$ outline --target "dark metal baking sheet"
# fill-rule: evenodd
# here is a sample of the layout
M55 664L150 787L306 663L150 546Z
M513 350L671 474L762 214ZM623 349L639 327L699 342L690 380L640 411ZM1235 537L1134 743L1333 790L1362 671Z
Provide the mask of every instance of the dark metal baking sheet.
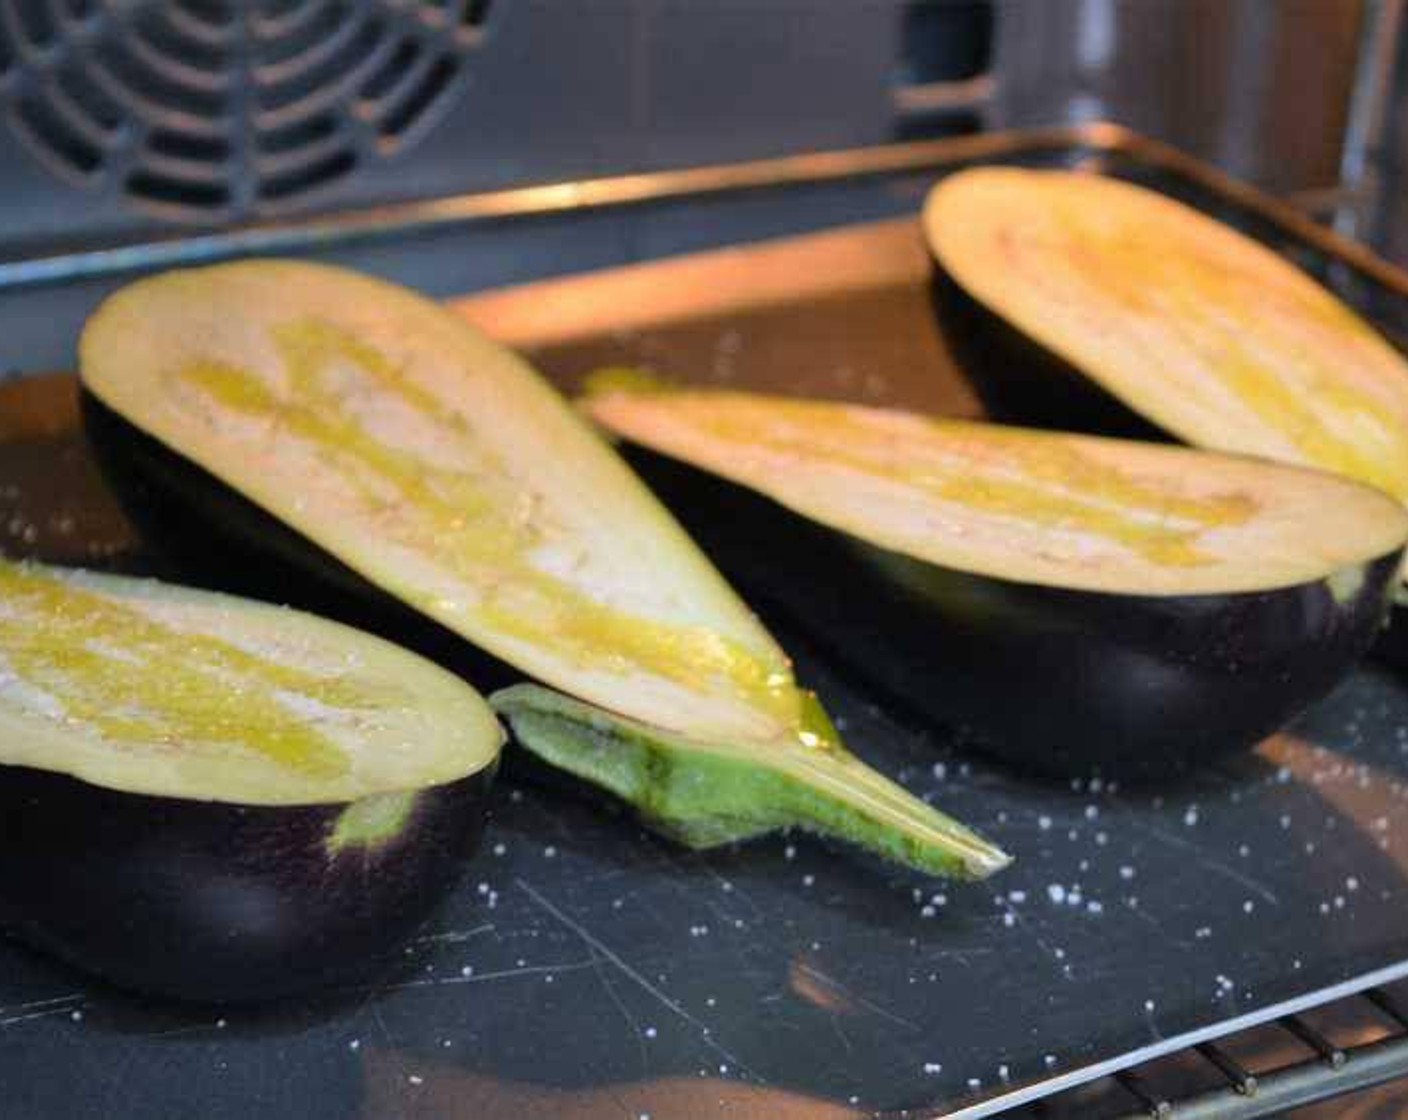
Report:
M957 887L903 873L797 835L706 855L683 853L594 802L511 779L503 784L486 846L445 910L382 981L320 1001L257 1013L181 1010L114 993L13 945L0 945L0 1064L8 1115L364 1117L671 1117L991 1114L1064 1083L1305 1003L1408 971L1408 689L1392 671L1370 664L1297 725L1246 757L1154 794L1083 781L1056 789L988 763L951 730L921 724L858 684L842 650L816 648L768 614L861 753L1018 853L1014 869L985 885ZM642 361L694 378L966 412L974 409L928 316L916 230L902 222L481 298L467 310L492 321L566 383L602 361ZM66 377L0 389L0 541L6 553L176 575L123 516L86 451ZM1386 287L1347 273L1345 291L1381 319L1396 314ZM1113 149L1093 154L1109 170L1148 176L1149 165ZM203 570L188 577L237 584L240 574ZM917 199L928 172L892 185ZM1089 147L1040 159L1093 158Z

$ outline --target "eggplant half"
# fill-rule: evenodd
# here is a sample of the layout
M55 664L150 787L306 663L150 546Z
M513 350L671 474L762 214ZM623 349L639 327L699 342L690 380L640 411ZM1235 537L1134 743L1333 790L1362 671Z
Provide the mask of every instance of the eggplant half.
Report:
M1179 448L936 419L896 411L723 392L608 390L586 399L589 414L612 432L688 466L656 461L647 476L740 580L757 579L865 676L933 719L972 726L990 749L1029 768L1053 774L1161 775L1252 745L1330 689L1366 650L1382 622L1408 537L1408 514L1379 491L1329 474Z
M191 491L208 493L207 511L228 509L230 490L275 519L270 550L288 546L287 526L360 578L542 683L517 686L491 698L524 746L544 760L625 798L657 830L702 848L790 825L831 833L926 871L979 878L1004 866L1008 856L858 761L845 750L815 698L797 686L786 655L677 524L609 446L528 365L434 303L406 290L347 271L296 262L261 261L172 273L139 282L111 297L87 323L80 345L82 383L104 408L194 464ZM152 459L134 454L133 470Z
M1191 445L1320 468L1364 482L1408 503L1408 363L1383 337L1321 285L1282 256L1208 216L1158 192L1092 173L989 167L945 177L928 195L923 217L926 239L937 268L936 301L962 364L998 420L1116 435L1163 431Z
M457 677L384 641L321 618L228 596L145 580L0 561L0 924L25 941L124 987L189 1000L248 1003L303 992L371 972L428 916L478 842L503 733L484 700Z

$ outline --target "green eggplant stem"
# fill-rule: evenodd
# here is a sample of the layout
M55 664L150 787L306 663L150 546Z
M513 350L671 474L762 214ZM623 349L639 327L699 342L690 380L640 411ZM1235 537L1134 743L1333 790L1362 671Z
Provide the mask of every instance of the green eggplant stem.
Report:
M845 840L898 863L932 874L981 880L1012 862L1006 852L919 800L836 745L807 746L800 742L729 744L700 742L596 708L541 687L525 683L491 695L490 705L508 721L519 744L545 761L605 789L632 805L649 827L692 848L706 849L792 826Z

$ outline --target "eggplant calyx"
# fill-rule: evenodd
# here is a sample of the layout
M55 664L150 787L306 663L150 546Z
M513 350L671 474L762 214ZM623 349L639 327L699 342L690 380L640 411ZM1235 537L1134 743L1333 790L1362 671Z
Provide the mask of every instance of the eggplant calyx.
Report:
M416 802L417 790L404 790L370 794L350 804L337 815L325 842L326 851L331 859L351 849L367 851L378 849L401 835L412 814Z
M593 707L544 688L525 683L491 695L490 705L509 722L519 743L545 761L605 789L631 804L652 829L695 849L708 849L792 826L842 839L897 862L928 873L966 879L984 879L1012 861L1005 852L916 798L851 755L839 743L799 736L795 742L720 743L699 741Z

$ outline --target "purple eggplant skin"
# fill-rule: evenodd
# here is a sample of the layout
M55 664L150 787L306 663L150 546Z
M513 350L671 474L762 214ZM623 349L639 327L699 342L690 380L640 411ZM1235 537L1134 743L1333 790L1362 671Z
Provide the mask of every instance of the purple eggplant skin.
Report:
M998 422L1057 431L1077 432L1166 443L1178 441L1080 372L1078 368L1016 327L967 292L931 257L930 303L955 360L990 418ZM1397 607L1369 651L1378 660L1408 670L1408 608Z
M125 989L187 1002L241 1004L277 1000L363 979L388 966L392 956L450 890L480 841L493 765L457 781L417 792L398 828L378 840L331 842L343 805L249 806L135 794L96 786L62 774L24 767L0 767L0 924L18 939Z
M1078 368L1022 331L967 292L931 257L930 301L939 327L957 364L977 396L988 418L999 423L1064 432L1078 432L1163 443L1177 442L1170 435L1080 372Z
M1187 773L1221 757L1248 750L1331 690L1366 652L1384 621L1402 550L1372 560L1355 592L1337 599L1324 581L1251 593L1142 596L1048 587L944 568L893 552L818 525L749 490L653 453L632 448L630 460L723 570L763 611L777 611L852 676L924 721L975 733L974 747L1029 774L1062 779L1095 774L1142 782Z

